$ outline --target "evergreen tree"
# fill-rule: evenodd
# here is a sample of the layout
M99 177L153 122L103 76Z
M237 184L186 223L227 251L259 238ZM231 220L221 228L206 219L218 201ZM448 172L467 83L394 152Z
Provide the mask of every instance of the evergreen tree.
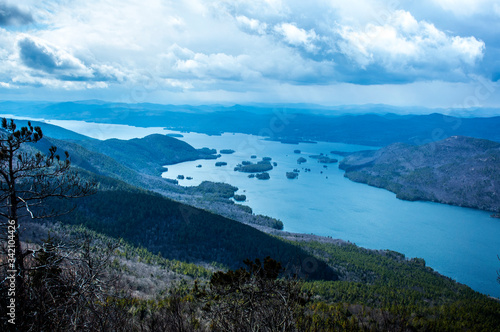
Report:
M28 126L18 129L14 121L2 118L0 134L0 215L5 231L4 249L8 254L7 264L10 272L15 279L15 288L13 294L20 299L25 293L25 282L27 269L25 265L25 258L34 252L21 247L20 233L22 229L20 223L25 218L39 219L57 215L66 211L48 211L43 208L43 203L48 199L55 197L65 199L85 196L94 192L95 183L82 180L76 172L72 170L69 155L66 151L64 160L58 155L56 147L50 147L48 155L43 155L32 146L44 137L40 127L33 127L29 121ZM22 310L17 310L17 319L22 319Z

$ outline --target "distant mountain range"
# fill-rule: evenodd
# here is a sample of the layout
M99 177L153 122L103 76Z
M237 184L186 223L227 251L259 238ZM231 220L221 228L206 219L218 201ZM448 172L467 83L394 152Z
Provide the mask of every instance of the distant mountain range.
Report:
M351 180L387 189L397 194L398 198L409 200L423 200L479 209L496 212L500 212L500 144L492 141L460 136L453 136L443 140L418 146L413 146L401 143L396 143L375 151L366 151L358 152L348 156L338 166L346 171L345 176Z
M403 108L381 105L331 107L331 108L308 105L260 105L252 106L238 105L228 106L214 105L204 106L108 103L97 101L71 102L60 103L6 102L0 103L0 109L2 113L49 119L80 120L107 123L124 124L143 127L165 127L173 130L198 132L209 134L219 134L225 132L234 132L258 135L289 142L305 140L340 142L373 146L383 146L398 142L419 145L457 135L487 139L500 142L500 117L470 117L477 113L486 114L496 112L487 109L471 112L463 117L456 117L435 113L423 115L412 115L446 110L434 110L411 108Z

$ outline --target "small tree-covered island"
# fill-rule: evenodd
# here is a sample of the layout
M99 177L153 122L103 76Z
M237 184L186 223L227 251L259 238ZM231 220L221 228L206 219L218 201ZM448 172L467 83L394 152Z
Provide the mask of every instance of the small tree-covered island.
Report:
M270 178L270 177L269 173L265 172L256 174L255 173L255 177L260 180L269 180Z
M270 171L274 168L269 160L263 160L256 163L252 163L248 161L244 161L240 164L237 165L234 169L234 171L236 171L248 173L258 173Z
M319 162L317 163L330 164L337 163L338 161L337 159L333 158L331 158L323 154L319 154L321 155L312 155L308 157L314 159L315 159Z
M246 201L246 195L239 195L235 194L234 196L234 200L239 202L243 202Z
M297 163L300 164L307 162L307 159L303 157L301 157L297 159Z

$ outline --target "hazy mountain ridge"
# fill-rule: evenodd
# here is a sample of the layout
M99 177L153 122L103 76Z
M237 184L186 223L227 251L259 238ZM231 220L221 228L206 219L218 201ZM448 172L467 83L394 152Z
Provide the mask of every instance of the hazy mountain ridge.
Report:
M235 105L231 106L211 105L199 106L185 105L130 104L98 102L74 102L41 104L35 107L29 102L21 112L18 104L11 102L3 104L5 111L19 115L57 119L91 121L105 123L123 124L142 127L165 127L173 130L198 132L209 134L219 134L225 132L234 132L264 136L274 139L284 139L292 141L311 140L338 142L375 146L383 146L398 142L403 142L416 145L439 140L455 135L467 136L492 140L500 142L500 117L471 117L472 113L462 117L450 116L437 113L422 115L414 115L420 110L413 108L401 108L384 105L314 107L310 105L281 105L269 106ZM444 111L427 109L424 113Z
M418 146L412 146L401 143L396 143L375 151L362 151L348 156L340 163L339 167L346 171L345 176L352 180L387 189L397 194L398 198L409 200L423 200L479 209L496 212L500 212L500 144L492 141L467 137L453 136L443 140Z

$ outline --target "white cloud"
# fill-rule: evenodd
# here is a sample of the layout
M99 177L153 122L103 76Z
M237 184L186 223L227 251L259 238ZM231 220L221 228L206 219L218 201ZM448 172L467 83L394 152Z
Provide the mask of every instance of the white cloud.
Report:
M170 47L168 52L161 55L162 60L160 66L158 67L160 76L179 79L182 78L187 79L208 80L212 81L217 79L226 80L250 80L260 77L258 73L250 69L246 64L249 56L243 55L234 56L223 53L208 54L192 52L193 51L175 44ZM191 87L193 83L190 83L186 86ZM182 86L180 83L176 86Z
M218 1L212 1L212 4L216 10L223 10L229 13L237 13L249 17L265 19L276 18L281 18L287 15L291 12L290 6L292 1L272 0L222 0Z
M463 16L469 16L479 14L490 14L492 13L498 16L500 14L498 0L432 0L444 9L452 12L456 15Z
M246 56L242 55L238 56L233 56L222 53L212 54L207 55L202 53L196 53L192 59L184 60L179 60L176 64L176 70L180 72L191 74L198 78L213 79L224 79L239 80L248 78L249 74L249 70L243 64Z
M277 33L282 35L285 41L289 44L295 46L300 46L310 52L316 52L317 48L314 43L318 37L313 29L307 31L303 29L299 28L295 25L290 23L284 23L277 25L274 29Z
M425 4L417 5L402 1L386 0L353 0L349 1L317 0L306 1L294 0L128 0L46 1L24 0L24 11L31 14L34 21L29 27L0 29L0 84L3 89L32 86L43 91L43 86L58 89L92 89L102 91L114 91L115 95L137 86L149 85L159 97L163 91L201 96L217 91L219 96L235 96L234 92L259 91L271 93L273 84L281 86L296 85L298 89L284 89L293 93L307 86L326 86L340 82L358 82L362 84L403 83L436 80L456 82L469 80L469 74L485 75L496 70L485 66L484 61L494 65L495 53L488 53L497 46L482 34L489 21L482 22L476 30L456 29L457 25L478 19L472 14L500 13L498 1L487 0L469 1L425 0ZM440 8L458 13L460 8L467 8L468 16L447 15L443 20L436 18L443 12ZM317 90L326 93L327 88Z
M496 3L493 6L493 10L496 15L499 16L500 16L500 4Z
M123 82L127 77L119 68L103 63L86 63L75 56L71 52L38 37L24 33L12 33L6 32L0 40L3 52L0 52L0 81L5 82L1 87L16 89L29 86L59 88L66 90L89 89L100 89L108 87L110 82Z
M391 71L401 70L405 68L412 69L416 67L431 71L435 69L443 69L462 66L463 65L472 66L482 58L485 47L484 42L472 37L449 36L444 32L437 29L434 25L424 21L419 22L408 12L400 10L394 12L385 25L367 24L362 30L349 26L340 26L339 33L342 40L339 44L342 52L364 68L372 64L378 64Z
M251 19L245 16L241 15L236 17L236 20L241 28L246 29L250 31L255 32L262 35L266 33L267 25L268 24L258 21L260 20L255 19Z

